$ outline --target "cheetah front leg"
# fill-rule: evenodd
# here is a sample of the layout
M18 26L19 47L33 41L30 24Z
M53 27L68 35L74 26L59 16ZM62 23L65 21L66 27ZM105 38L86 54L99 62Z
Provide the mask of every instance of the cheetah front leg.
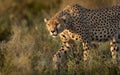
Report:
M67 55L68 51L73 50L74 50L75 46L75 42L73 40L69 39L67 35L61 35L60 38L61 36L62 45L58 51L58 53L57 51L53 58L54 65L56 72L57 75L60 75L60 70L61 66L64 66L64 68L67 72L67 66L68 68L67 63Z
M84 50L83 54L84 58L83 59L85 63L89 61L90 57L89 55L90 53L90 43L87 41L85 41L81 44L83 44L83 48Z
M113 64L117 64L118 62L118 52L119 48L117 43L117 39L115 38L113 38L110 42L110 49L113 62Z
M64 59L67 59L67 55L68 47L65 45L61 46L61 47L56 53L53 58L53 64L56 71L56 75L60 75L60 69L61 65L65 64L64 65L68 62ZM66 65L65 67L67 67Z

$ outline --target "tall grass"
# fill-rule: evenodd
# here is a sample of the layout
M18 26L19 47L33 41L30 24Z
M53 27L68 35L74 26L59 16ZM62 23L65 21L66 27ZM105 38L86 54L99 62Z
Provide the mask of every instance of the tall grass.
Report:
M21 0L22 1L16 0L0 0L0 7L3 9L0 9L0 14L2 14L0 20L0 37L3 41L0 42L0 75L52 75L54 74L52 60L53 55L56 53L59 48L61 44L59 37L58 37L54 39L50 36L43 21L44 18L53 15L58 11L64 7L69 4L79 3L83 6L87 8L99 8L108 6L117 5L119 2L119 0L86 0L88 1L82 0L47 0L43 1L35 0L25 0L27 1ZM109 42L101 44L98 49L92 49L90 54L91 58L89 63L86 67L84 66L83 57L82 53L83 51L81 44L82 43L76 42L77 46L77 50L80 52L79 57L80 64L78 65L77 72L78 75L120 75L120 64L116 65L112 64L111 58L111 54L109 50ZM69 53L68 58L68 73L66 73L63 69L61 73L61 74L66 75L72 75L74 74L75 66L73 57L72 53ZM5 37L8 37L7 42ZM1 7L6 6L3 8Z

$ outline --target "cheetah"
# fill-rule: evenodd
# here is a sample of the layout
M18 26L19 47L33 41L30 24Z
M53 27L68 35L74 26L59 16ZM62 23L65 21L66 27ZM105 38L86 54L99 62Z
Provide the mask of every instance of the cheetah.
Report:
M103 8L97 9L89 9L85 8L78 4L73 4L75 5L69 5L67 6L62 10L57 13L52 17L50 19L46 19L45 17L44 21L48 30L53 37L60 36L62 42L62 46L60 48L56 53L53 58L53 61L57 72L59 73L61 63L62 64L67 62L63 61L66 59L67 52L71 50L73 51L74 56L75 60L78 54L79 53L75 50L76 48L75 41L78 41L82 43L84 51L83 52L83 59L85 62L89 60L89 56L92 43L92 42L96 41L99 42L103 42L110 41L110 48L112 59L114 63L117 63L118 53L119 48L118 45L118 39L120 39L120 6L115 6ZM76 62L77 64L77 61Z

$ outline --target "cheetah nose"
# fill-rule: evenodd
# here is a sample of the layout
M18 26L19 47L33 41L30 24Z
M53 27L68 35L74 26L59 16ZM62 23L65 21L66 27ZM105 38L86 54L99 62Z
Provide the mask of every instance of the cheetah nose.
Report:
M56 31L54 30L50 31L53 33Z

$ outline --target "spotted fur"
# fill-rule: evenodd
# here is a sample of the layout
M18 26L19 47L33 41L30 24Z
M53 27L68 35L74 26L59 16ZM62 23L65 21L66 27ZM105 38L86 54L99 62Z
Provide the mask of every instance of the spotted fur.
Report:
M89 59L89 55L91 44L94 40L95 41L101 42L110 41L110 49L112 57L115 63L116 61L117 63L117 53L118 49L117 45L120 33L120 6L115 6L106 8L96 9L88 9L84 8L78 4L73 5L69 6L68 6L64 9L55 14L51 19L45 19L46 25L51 35L55 37L55 36L59 35L63 44L56 54L54 55L53 60L55 64L56 69L59 70L59 66L63 63L65 62L63 61L62 61L65 57L66 53L71 50L72 50L75 56L75 60L77 56L76 47L74 42L75 40L81 42L82 42L84 51L83 53L84 59L84 61L88 61Z

